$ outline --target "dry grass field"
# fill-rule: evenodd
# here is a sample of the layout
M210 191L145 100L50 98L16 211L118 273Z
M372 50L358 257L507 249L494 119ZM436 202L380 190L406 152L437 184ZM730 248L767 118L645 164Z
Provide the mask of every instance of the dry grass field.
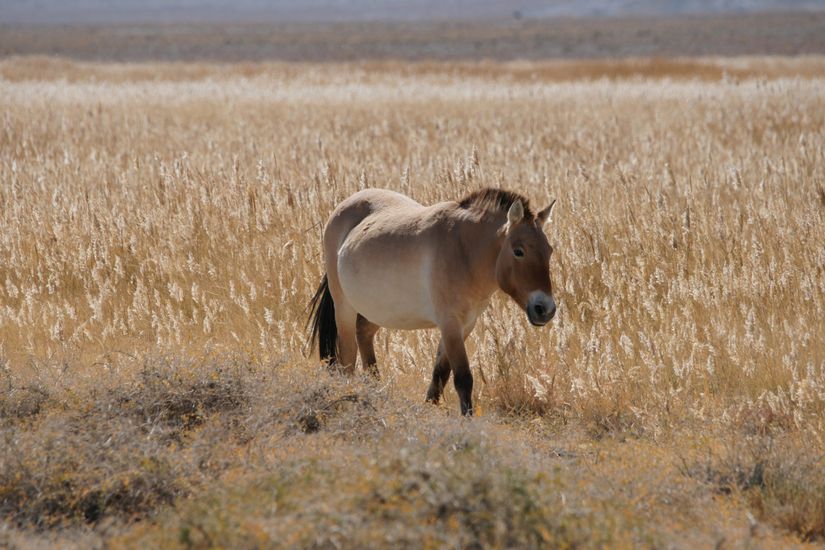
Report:
M814 57L501 64L86 64L42 58L0 60L0 546L153 547L576 547L761 548L824 543L825 532L825 59ZM320 228L337 201L366 186L390 187L426 203L454 199L485 185L519 190L538 204L560 200L547 234L556 250L551 269L560 309L551 326L535 330L516 306L499 296L480 321L471 340L478 417L461 419L452 387L439 407L423 403L438 335L433 332L378 332L381 381L330 375L306 354L306 305L320 278Z

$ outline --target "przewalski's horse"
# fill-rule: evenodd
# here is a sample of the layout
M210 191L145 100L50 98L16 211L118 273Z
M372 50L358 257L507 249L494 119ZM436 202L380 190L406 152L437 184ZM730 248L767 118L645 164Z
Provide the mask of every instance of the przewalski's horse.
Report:
M354 372L357 351L366 370L378 375L373 340L379 327L410 330L438 327L441 336L427 400L437 403L452 371L463 415L472 415L472 377L464 343L496 289L501 289L525 310L532 325L543 326L553 318L556 310L549 270L552 249L541 227L550 217L555 201L535 215L524 197L514 192L488 188L471 194L457 202L445 202L426 207L404 195L387 190L369 189L355 193L337 206L324 228L323 247L326 274L311 302L312 346L317 338L320 358L348 373Z

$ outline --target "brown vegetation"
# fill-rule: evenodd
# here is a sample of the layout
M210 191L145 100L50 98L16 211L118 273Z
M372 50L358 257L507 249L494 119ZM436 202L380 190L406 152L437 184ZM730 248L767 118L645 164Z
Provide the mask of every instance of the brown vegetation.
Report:
M672 67L644 76L558 80L540 66L436 65L96 66L47 59L0 62L0 512L0 544L223 546L584 546L706 546L753 541L771 545L824 539L822 495L825 397L825 220L825 102L820 59L803 60L689 61L697 66L751 67L738 78L670 78ZM560 200L548 233L556 252L551 267L560 308L551 328L535 330L513 304L497 298L471 337L479 417L462 423L452 390L440 408L423 404L436 338L434 332L380 332L377 340L382 382L329 375L304 356L306 304L320 278L320 227L337 201L363 186L389 187L426 202L452 199L487 185L515 188L538 203ZM800 63L813 68L804 79L788 77Z

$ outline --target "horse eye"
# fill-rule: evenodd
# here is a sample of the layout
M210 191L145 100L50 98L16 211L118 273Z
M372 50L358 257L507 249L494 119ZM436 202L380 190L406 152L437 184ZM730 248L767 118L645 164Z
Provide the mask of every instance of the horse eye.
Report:
M518 258L520 258L524 256L524 252L523 249L519 248L515 248L513 251L514 256Z

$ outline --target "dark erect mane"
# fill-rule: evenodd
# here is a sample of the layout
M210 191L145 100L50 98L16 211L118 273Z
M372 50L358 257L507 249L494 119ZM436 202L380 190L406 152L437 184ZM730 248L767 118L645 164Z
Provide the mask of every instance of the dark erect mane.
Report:
M529 200L523 196L515 192L494 188L486 188L471 193L460 200L459 205L461 208L478 210L484 212L502 212L506 214L515 201L520 200L524 209L524 215L526 220L532 220L534 216L529 204Z

